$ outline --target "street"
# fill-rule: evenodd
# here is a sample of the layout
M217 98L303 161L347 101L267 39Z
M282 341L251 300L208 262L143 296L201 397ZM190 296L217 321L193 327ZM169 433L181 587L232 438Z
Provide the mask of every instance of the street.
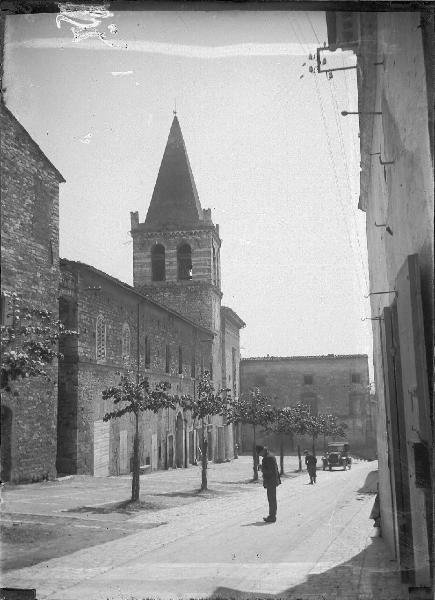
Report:
M402 600L405 596L395 562L390 560L382 538L378 537L369 516L374 501L373 484L377 462L355 463L351 471L318 471L317 485L309 485L307 473L295 474L296 457L286 457L287 474L278 490L278 521L273 524L265 524L262 518L267 515L266 493L260 484L250 483L251 458L244 456L232 462L209 467L210 492L200 498L194 488L199 485L199 468L154 473L141 478L143 510L127 512L113 509L114 503L128 497L129 478L89 478L92 488L88 493L78 477L76 489L73 480L50 486L21 486L8 488L4 494L3 522L8 529L40 527L51 522L60 533L46 557L30 560L32 543L23 554L24 544L17 539L3 549L3 587L36 588L38 600L138 600L144 598L282 598L308 600ZM75 530L83 537L69 544L65 532Z

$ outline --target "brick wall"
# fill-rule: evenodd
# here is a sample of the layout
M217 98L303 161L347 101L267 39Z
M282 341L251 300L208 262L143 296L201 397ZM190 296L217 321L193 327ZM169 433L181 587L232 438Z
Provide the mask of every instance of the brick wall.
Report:
M55 320L58 316L57 297L59 270L58 239L59 183L64 180L24 129L7 109L0 103L1 153L1 248L2 264L1 283L3 291L17 291L27 301L36 307L42 307L51 311ZM7 464L2 462L3 479L9 479L14 482L29 481L55 476L57 411L57 368L55 364L50 369L51 381L34 379L14 385L14 394L3 393L3 412L8 414L2 429L2 438L8 448Z

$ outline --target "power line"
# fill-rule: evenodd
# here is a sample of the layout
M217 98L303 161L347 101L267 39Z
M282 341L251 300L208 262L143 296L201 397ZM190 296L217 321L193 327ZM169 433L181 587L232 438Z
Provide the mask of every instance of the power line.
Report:
M305 14L313 32L319 45L321 44L314 27L312 23L308 13L306 11Z
M346 174L346 182L350 199L352 196L351 181L345 147L341 123L338 116L339 111L336 97L334 93L334 89L330 86L335 86L333 80L328 80L335 108L334 115L338 133ZM362 251L359 233L354 211L352 209L351 213L354 225L354 230L358 246L358 250L362 266L362 271L367 289L368 287Z
M341 195L341 185L339 184L336 166L334 159L332 145L327 125L326 117L322 98L320 93L317 76L317 73L314 73L315 86L321 112L322 119L327 141L328 152L334 178L336 184L341 211L344 219L345 228L350 248L352 253L355 254L355 250L350 235L345 208ZM358 281L361 293L364 295L363 287L358 277ZM367 289L368 287L364 271L363 269L363 274Z
M334 90L336 91L335 82L329 78L328 80L332 99L335 107L334 116L337 128L340 145L343 157L343 161L345 168L347 180L346 181L349 197L352 198L352 192L351 181L346 154L342 129L338 114L339 112L338 105ZM353 227L358 247L358 252L361 263L362 273L367 290L368 286L365 267L358 228L354 212L351 211L353 222ZM306 11L305 14L318 43L320 46L320 41L309 15ZM347 80L345 80L347 96L348 95ZM326 120L324 120L325 131L327 131L326 126ZM317 76L315 73L317 92ZM318 92L318 96L320 99L320 95ZM343 65L344 63L344 56L343 58Z

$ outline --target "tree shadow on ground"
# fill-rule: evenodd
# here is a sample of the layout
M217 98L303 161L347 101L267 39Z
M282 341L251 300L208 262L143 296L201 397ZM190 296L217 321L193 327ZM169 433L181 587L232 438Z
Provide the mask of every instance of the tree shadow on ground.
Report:
M378 490L378 470L374 470L369 472L363 485L358 491L358 493L365 494L376 494Z
M235 481L223 481L219 482L219 485L244 485L254 483L260 483L260 480L254 480L252 478L248 479L247 479Z
M158 497L183 497L190 498L188 497L203 499L210 497L227 495L229 492L212 489L203 490L199 489L183 491L152 493L146 495Z
M138 501L132 502L130 499L125 501L105 504L98 506L84 506L68 509L64 512L77 513L106 514L117 512L127 514L132 514L141 510L157 511L165 507L155 503L143 501Z
M321 573L309 574L305 581L275 594L251 592L223 587L219 587L209 598L215 600L361 600L404 600L408 598L407 589L400 581L400 574L397 569L395 561L390 561L387 557L387 550L381 537L372 537L370 545L364 550L347 561Z

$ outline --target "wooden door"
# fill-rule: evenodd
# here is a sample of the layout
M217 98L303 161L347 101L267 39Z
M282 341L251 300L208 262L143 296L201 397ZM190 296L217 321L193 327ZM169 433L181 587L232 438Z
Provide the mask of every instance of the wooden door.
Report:
M381 324L381 338L386 406L388 453L388 462L393 511L393 520L398 537L395 541L403 583L412 581L414 569L414 559L412 543L412 525L406 439L406 434L401 367L400 346L396 331L397 311L395 302L392 307L386 307L383 312Z
M417 255L412 255L407 257L396 279L397 303L397 334L400 344L402 381L406 435L407 458L409 473L410 501L412 521L412 534L415 569L415 584L422 587L431 585L430 566L430 550L429 552L431 521L430 459L429 450L432 446L427 363L424 333L424 324L420 285L420 275Z
M110 426L109 422L104 422L100 420L94 422L94 452L93 457L94 461L93 476L109 476L109 442Z

